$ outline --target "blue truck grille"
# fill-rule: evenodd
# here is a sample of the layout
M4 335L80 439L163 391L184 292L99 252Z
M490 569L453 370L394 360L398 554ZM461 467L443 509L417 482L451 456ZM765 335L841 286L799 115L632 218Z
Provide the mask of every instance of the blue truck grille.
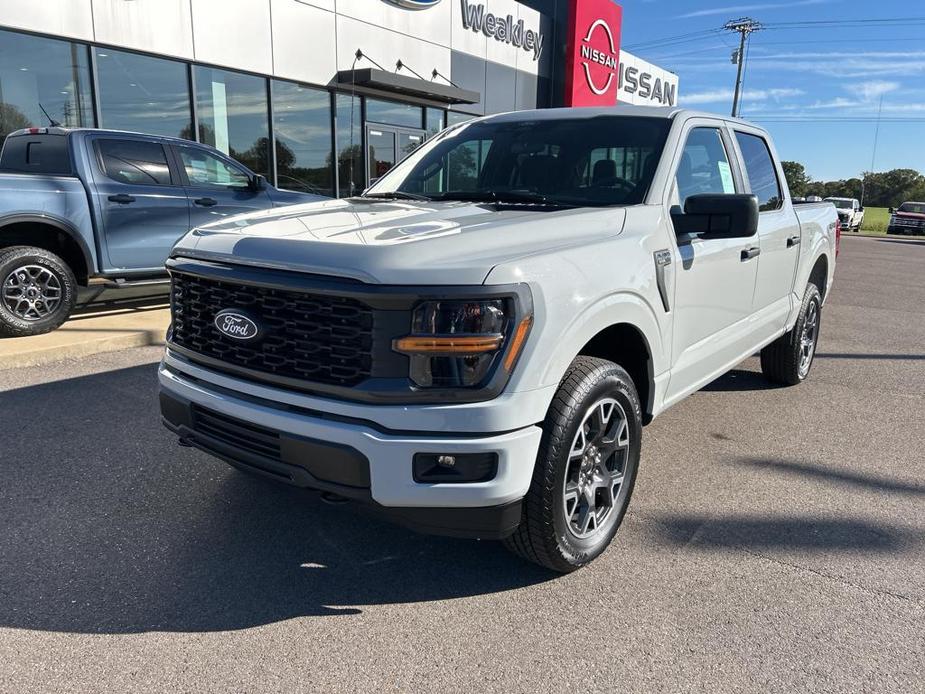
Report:
M373 312L371 308L351 298L313 294L262 286L242 285L174 272L172 280L173 343L187 350L224 363L262 373L316 383L343 386L354 386L369 378L372 366ZM216 314L224 310L237 310L253 319L261 331L259 339L244 341L231 338L221 333L215 325Z

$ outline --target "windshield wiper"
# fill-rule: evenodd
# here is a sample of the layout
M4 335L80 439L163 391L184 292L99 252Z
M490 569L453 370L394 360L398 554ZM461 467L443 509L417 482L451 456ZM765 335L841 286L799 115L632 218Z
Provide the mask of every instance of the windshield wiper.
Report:
M385 192L359 195L359 198L366 199L404 200L427 201L432 201L431 197L419 194L404 192L406 191L389 191Z
M551 200L545 195L528 191L513 191L460 191L443 193L435 195L433 199L444 200L452 200L495 203L502 204L508 203L515 204L533 204L558 207L574 207L570 204Z

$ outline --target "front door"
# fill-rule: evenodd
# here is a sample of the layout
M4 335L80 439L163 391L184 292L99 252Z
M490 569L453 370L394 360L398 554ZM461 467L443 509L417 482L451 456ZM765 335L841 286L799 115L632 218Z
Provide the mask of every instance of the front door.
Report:
M420 146L424 142L425 134L423 130L404 128L369 123L366 128L368 157L367 185L372 185L397 163Z
M93 201L101 223L101 249L108 262L104 261L106 271L162 271L167 256L174 243L189 230L189 213L186 194L178 179L177 172L171 171L165 147L155 140L137 139L123 139L108 136L93 138L89 146L96 162L93 189Z
M758 238L723 238L703 239L696 235L680 235L677 240L672 351L672 369L666 400L673 401L700 387L713 376L717 375L746 350L751 339L749 323L757 274L757 255L744 254L744 250L758 247ZM741 191L742 183L735 174L731 156L732 146L727 131L714 127L695 127L686 132L686 143L677 164L674 202L682 207L688 196L698 194L731 194Z
M197 227L226 217L271 207L272 203L266 190L255 190L250 185L251 173L236 163L202 147L181 144L174 146L181 169L189 202L190 225Z

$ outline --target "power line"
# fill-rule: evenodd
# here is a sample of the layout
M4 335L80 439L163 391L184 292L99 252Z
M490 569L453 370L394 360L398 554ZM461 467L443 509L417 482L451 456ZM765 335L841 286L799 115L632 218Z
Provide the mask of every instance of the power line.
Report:
M720 33L723 28L711 28L713 29L704 30L655 39L648 41L625 45L624 48L631 50L635 50L655 47L656 45L678 43L684 43L698 40L706 36Z

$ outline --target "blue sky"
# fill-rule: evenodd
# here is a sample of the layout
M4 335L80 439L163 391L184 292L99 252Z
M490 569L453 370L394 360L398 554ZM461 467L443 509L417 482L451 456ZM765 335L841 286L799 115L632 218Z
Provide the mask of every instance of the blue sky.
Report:
M925 2L882 0L875 2L837 0L622 0L624 15L622 44L630 52L680 75L679 105L722 113L730 112L736 69L729 57L738 43L738 33L711 31L729 20L747 15L769 26L751 36L741 116L757 121L771 132L782 158L802 161L815 180L849 178L871 169L878 109L883 96L882 113L874 169L913 168L925 173ZM788 23L902 18L890 23L798 27L776 26ZM693 34L667 43L659 40Z

